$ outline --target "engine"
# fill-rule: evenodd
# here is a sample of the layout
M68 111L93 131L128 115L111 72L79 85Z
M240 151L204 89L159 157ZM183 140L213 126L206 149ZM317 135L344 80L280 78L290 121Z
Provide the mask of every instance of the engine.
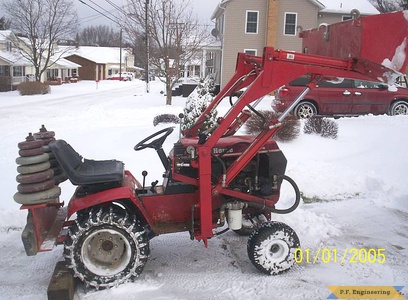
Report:
M287 161L284 155L279 148L274 140L269 140L261 150L240 172L229 185L229 188L245 193L265 197L279 193L279 188L281 181L281 177L285 172ZM220 182L227 169L251 143L253 140L254 136L241 136L237 137L233 136L222 139L212 150L212 172L211 177L213 185ZM194 146L198 141L190 137L190 139L183 139L181 143L175 144L174 151L171 155L171 159L173 159L175 168L174 171L189 177L197 178L197 169L191 167L191 162L197 159L197 153Z

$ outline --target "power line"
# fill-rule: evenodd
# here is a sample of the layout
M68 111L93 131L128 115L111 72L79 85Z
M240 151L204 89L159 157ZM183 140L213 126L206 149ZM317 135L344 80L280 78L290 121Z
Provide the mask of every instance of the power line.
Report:
M89 1L104 11L104 12L109 14L116 18L116 16L112 13L101 6L93 1L94 0L89 0Z
M81 3L87 6L101 15L105 17L113 22L118 25L120 26L122 25L118 23L118 21L113 19L107 15L100 11L94 7L86 3L82 0L79 0Z
M126 16L127 14L125 10L117 5L111 1L109 0L105 0L105 1L117 10L124 14Z

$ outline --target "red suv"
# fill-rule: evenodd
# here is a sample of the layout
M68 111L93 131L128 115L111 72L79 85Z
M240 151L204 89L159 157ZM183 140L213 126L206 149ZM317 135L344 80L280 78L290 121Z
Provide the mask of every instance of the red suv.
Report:
M315 114L331 116L337 116L370 114L408 115L408 89L397 86L389 86L384 84L350 79L344 79L336 82L330 81L321 81L316 88L312 89L294 109L294 115L298 118L308 118ZM276 112L282 112L292 104L297 96L304 90L305 86L310 80L306 77L299 77L288 84L275 91L275 100L273 106Z

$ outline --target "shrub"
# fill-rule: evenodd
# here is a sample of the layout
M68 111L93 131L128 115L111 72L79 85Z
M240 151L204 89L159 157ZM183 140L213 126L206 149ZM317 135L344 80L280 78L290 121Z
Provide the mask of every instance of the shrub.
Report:
M172 114L160 114L162 115L155 116L153 120L153 125L156 126L161 123L172 123L176 124L180 123L180 120L176 115Z
M43 94L41 95L47 94L51 92L50 86L47 84L38 81L35 81L31 82L25 82L21 83L16 87L19 91L20 95L34 95Z
M2 92L11 91L12 89L11 81L11 77L9 76L0 76L0 92Z
M303 130L305 134L317 134L325 138L328 138L337 139L338 131L338 125L335 121L325 118L317 116L313 116L305 121L305 124Z
M186 105L183 112L184 116L182 120L182 125L181 127L182 131L192 127L197 119L204 112L208 105L213 100L214 82L213 78L209 78L201 82L200 82L196 88L189 96L186 102ZM199 135L202 133L206 132L216 124L217 111L213 110L207 117L202 124L200 128L197 133Z
M293 116L289 116L283 121L281 129L276 133L274 138L278 141L285 142L291 141L298 137L300 132L300 121ZM264 117L264 119L257 115L253 113L246 123L246 132L249 134L257 134L263 130L267 128L267 124L273 119L278 117L278 114L273 111L259 111Z

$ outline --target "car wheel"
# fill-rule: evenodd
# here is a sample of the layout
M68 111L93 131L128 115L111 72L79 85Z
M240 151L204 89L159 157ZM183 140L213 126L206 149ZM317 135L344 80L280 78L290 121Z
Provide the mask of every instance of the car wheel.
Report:
M300 119L304 119L309 118L318 113L315 105L313 103L306 101L304 102L302 102L295 107L294 113L296 117Z
M404 101L397 101L393 103L390 108L390 115L394 116L395 115L408 115L408 103Z

